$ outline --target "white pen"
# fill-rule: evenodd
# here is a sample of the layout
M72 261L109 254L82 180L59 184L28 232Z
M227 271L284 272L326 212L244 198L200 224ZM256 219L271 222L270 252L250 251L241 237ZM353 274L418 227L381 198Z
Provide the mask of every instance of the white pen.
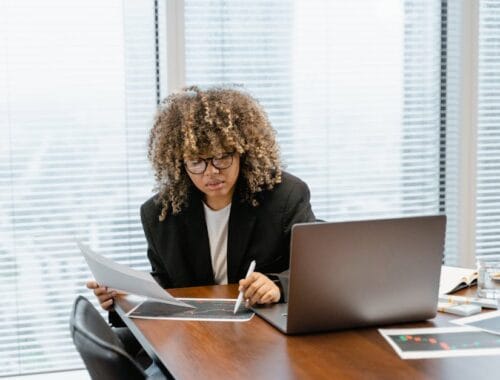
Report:
M243 291L240 291L234 308L233 314L237 314L236 313L243 299L244 293ZM254 259L250 264L246 275L245 279L249 277L254 271L256 263Z
M478 305L485 308L498 309L498 305L497 300L493 299L482 298L472 297L459 296L449 295L439 295L439 301L443 301L456 304L469 304Z

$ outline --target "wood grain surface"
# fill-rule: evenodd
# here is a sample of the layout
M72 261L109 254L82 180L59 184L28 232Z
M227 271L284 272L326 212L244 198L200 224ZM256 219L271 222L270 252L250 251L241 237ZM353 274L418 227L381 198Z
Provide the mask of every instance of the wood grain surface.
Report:
M293 336L286 336L257 316L246 322L208 322L129 319L123 315L134 306L121 296L116 303L116 309L148 352L166 373L177 379L454 379L500 379L500 356L495 356L413 360L401 360L375 328L354 329L343 331ZM236 285L174 289L168 291L176 297L211 298L234 298L238 295ZM449 322L455 316L439 313L436 318L426 322L389 326L401 328L418 327L453 326Z

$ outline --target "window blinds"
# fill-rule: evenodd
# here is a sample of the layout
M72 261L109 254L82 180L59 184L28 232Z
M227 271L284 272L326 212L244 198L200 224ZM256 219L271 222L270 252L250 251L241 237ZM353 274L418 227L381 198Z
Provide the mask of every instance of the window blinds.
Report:
M89 1L79 4L55 0L43 1L0 1L0 294L5 301L0 313L0 376L62 369L82 366L68 335L68 315L74 297L82 292L89 274L72 238L87 240L98 252L139 269L147 269L144 240L138 216L138 206L149 196L152 180L146 160L145 143L158 97L164 87L154 72L164 72L164 36L158 22L163 20L163 2L157 2L156 14L153 0ZM442 186L443 132L440 111L442 97L441 2L416 0L348 1L337 0L285 1L278 0L232 1L185 0L186 83L204 85L240 82L263 103L277 132L286 169L304 179L311 186L313 207L319 219L334 220L435 213L443 206Z
M308 182L312 192L312 204L317 217L328 220L357 219L374 217L438 213L443 202L440 197L440 151L442 143L440 129L441 9L440 2L430 1L295 1L239 1L223 2L185 0L186 70L187 84L241 83L259 99L267 111L276 130L286 169Z
M98 1L72 2L53 0L43 1L0 1L0 300L0 376L49 371L83 366L70 338L68 322L72 303L78 293L94 298L84 285L90 275L74 241L75 237L88 242L99 252L138 269L148 269L145 244L138 211L139 205L149 197L152 180L146 160L145 144L157 101L155 29L154 1Z
M479 5L479 32L478 81L478 105L477 158L476 169L477 173L476 194L476 255L499 254L500 250L500 2L491 0L480 0Z

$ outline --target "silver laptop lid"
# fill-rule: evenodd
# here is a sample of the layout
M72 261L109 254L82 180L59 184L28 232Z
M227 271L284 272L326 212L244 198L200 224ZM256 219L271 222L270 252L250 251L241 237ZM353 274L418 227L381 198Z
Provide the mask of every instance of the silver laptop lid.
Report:
M377 325L422 320L434 317L436 312L440 271L443 257L446 217L442 216L428 216L393 219L326 223L298 224L292 228L287 333L295 333L342 329L361 326Z

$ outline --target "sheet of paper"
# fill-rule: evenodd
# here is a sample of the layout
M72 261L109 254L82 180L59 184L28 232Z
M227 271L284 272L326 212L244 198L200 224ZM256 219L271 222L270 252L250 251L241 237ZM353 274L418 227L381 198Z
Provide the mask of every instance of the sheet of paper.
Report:
M468 317L453 320L452 323L460 325L464 325L468 326L475 327L484 331L491 333L500 335L500 311L496 311L494 312L490 312Z
M378 329L381 334L402 359L416 359L488 355L500 355L500 336L485 332L473 327L462 326L460 327L424 328L402 329Z
M93 251L87 246L78 241L76 241L96 281L101 285L124 292L142 296L182 308L191 308L193 307L171 296L168 292L161 288L150 274L132 269L124 265L115 262Z
M207 321L224 322L222 321L238 322L242 322L250 320L254 314L251 310L247 309L242 306L235 315L233 312L236 300L234 299L214 299L192 298L179 298L195 308L187 310L184 309L180 310L173 306L158 303L149 301L145 301L130 311L127 315L132 318L151 319L186 320Z

